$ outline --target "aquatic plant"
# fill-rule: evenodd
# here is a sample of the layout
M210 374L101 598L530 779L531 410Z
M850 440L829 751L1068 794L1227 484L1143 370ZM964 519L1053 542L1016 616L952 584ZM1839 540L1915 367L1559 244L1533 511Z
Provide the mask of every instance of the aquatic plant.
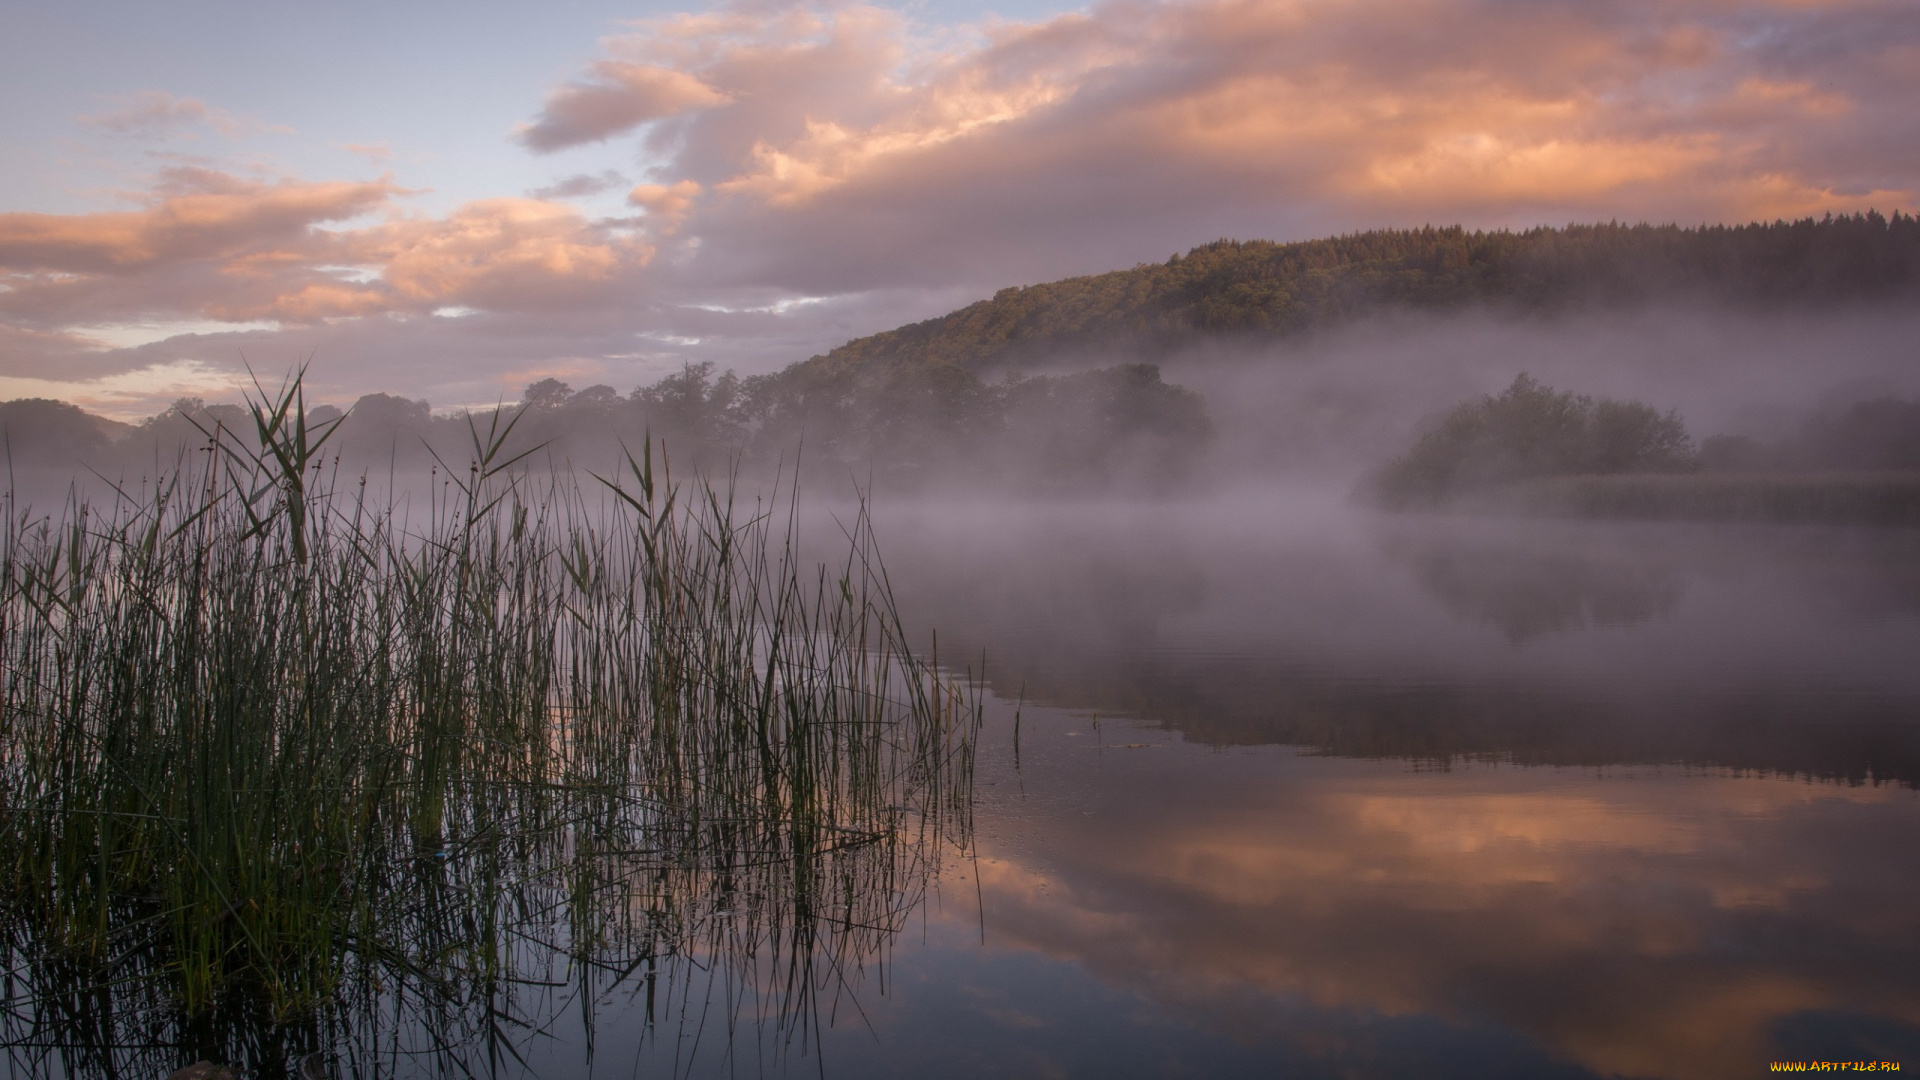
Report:
M647 1005L677 964L734 965L783 1039L803 1034L815 993L879 947L923 887L940 841L965 836L977 709L971 688L908 649L863 509L848 526L846 555L829 568L802 562L792 506L775 498L743 511L724 485L675 482L648 442L616 474L584 486L507 453L511 422L473 423L466 469L440 467L420 499L375 499L364 477L341 480L323 461L330 426L309 426L299 379L251 403L252 432L208 429L203 452L154 484L44 515L6 501L0 549L0 941L10 979L0 1035L17 1064L101 1076L223 1054L269 1076L294 1049L373 1047L373 1028L404 1029L441 1054L516 1055L516 1001L559 983L645 980Z

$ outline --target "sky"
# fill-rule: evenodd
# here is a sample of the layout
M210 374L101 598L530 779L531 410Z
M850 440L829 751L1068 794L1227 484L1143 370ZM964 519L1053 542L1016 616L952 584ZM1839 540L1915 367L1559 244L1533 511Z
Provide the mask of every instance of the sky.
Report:
M122 420L152 414L180 395L235 401L253 369L270 382L302 362L316 397L344 404L371 390L425 399L440 409L512 399L537 378L631 389L698 361L752 375L807 358L853 337L944 313L1006 287L1152 262L1218 238L1297 240L1370 228L1448 224L1495 228L1601 220L1707 223L1920 207L1920 5L1908 0L1103 0L1097 3L861 3L361 2L0 0L0 398L56 397Z

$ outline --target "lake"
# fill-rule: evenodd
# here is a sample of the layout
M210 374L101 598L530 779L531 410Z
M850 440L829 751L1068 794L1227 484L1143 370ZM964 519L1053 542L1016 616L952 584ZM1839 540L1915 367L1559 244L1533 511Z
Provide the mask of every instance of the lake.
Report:
M510 1076L1176 1076L1744 1077L1780 1061L1920 1061L1920 533L1378 516L1316 490L1271 490L1194 504L881 504L875 526L909 635L984 690L971 844L929 852L925 879L896 887L895 920L857 947L814 960L803 1005L768 988L792 968L709 963L659 997L629 971L580 980L563 966L496 1037L513 1048L464 1058L475 1071ZM338 1075L458 1075L430 1042L401 1037L332 1061Z
M902 608L923 633L937 627L943 664L985 666L990 699L978 775L977 856L952 863L881 967L862 972L791 1070L838 1076L1753 1076L1773 1061L1920 1059L1920 915L1920 535L1793 528L1528 522L1374 516L1310 491L1187 506L884 507L878 526ZM625 1075L635 1052L602 1045L593 1075Z

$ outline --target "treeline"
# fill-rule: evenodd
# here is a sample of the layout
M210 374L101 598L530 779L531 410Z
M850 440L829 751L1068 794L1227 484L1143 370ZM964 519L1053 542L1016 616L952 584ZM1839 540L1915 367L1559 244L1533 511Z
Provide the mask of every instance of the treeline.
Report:
M1607 224L1485 232L1454 227L1372 231L1299 243L1219 240L1157 265L1000 291L994 297L934 319L852 341L807 363L833 371L946 363L979 372L1074 353L1168 350L1207 339L1282 335L1394 309L1445 311L1478 306L1542 313L1670 300L1753 308L1818 307L1920 294L1920 220L1896 211L1890 218L1873 213L1798 221L1697 227Z
M574 388L554 378L530 384L519 402L477 414L435 414L428 403L374 392L345 409L323 405L308 410L307 423L317 431L327 430L326 458L349 471L467 469L471 427L511 429L502 453L566 467L605 468L650 438L680 471L800 473L807 479L842 485L850 479L895 488L915 486L1093 493L1161 490L1190 478L1214 433L1204 400L1191 390L1165 383L1155 365L1131 364L1056 376L1012 377L991 383L951 364L873 373L827 372L801 365L745 379L700 363L624 394L609 385ZM36 399L0 403L0 429L9 468L67 470L82 466L110 479L156 475L205 444L216 428L246 440L254 421L240 407L188 398L136 426L102 420L66 403Z

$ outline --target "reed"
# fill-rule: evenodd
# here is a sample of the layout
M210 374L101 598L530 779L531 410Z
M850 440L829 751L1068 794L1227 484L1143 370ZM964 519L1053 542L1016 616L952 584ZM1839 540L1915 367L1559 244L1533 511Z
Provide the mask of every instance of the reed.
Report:
M833 566L803 562L791 502L738 507L729 487L675 482L647 443L619 474L582 486L563 476L538 477L505 453L512 423L474 424L467 468L440 471L423 499L375 501L364 478L341 480L322 465L327 431L307 428L298 378L251 403L255 432L210 431L204 452L152 487L42 516L8 502L0 536L0 872L10 1045L59 1052L68 1073L124 1072L130 1025L189 1033L231 1013L309 1033L293 1041L335 1043L409 1001L406 1028L435 1045L517 1054L499 1027L517 993L563 979L650 980L678 962L735 963L780 1030L800 1033L825 976L872 955L923 887L938 845L967 832L977 697L908 648L863 509ZM228 1059L267 1051L221 1046Z

